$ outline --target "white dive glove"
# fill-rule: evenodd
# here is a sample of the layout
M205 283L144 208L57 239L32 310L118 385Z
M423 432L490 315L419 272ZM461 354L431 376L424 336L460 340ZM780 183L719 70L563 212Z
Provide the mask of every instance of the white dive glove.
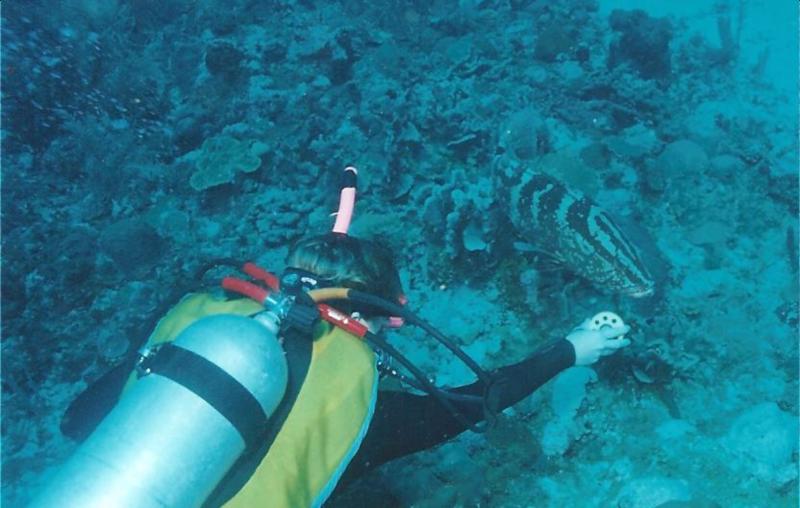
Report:
M605 327L598 329L592 329L591 318L586 320L568 334L566 338L574 347L576 360L575 366L584 366L594 364L602 357L607 356L630 344L630 340L626 338L618 338L624 335L631 329L627 324L620 327Z

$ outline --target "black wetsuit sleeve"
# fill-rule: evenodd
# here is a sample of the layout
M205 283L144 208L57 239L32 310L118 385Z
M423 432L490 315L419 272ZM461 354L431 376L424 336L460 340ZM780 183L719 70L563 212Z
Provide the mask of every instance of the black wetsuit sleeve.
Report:
M382 391L379 395L373 420L361 446L351 462L343 478L343 484L358 476L366 470L380 465L393 459L435 446L467 430L465 425L458 421L433 397L393 391ZM492 374L497 381L495 396L498 410L510 407L530 394L563 370L575 364L575 353L572 344L565 339L561 339L543 348L524 361L498 369ZM454 401L454 405L472 423L484 420L484 412L481 404ZM479 382L450 390L460 394L482 395L483 385Z

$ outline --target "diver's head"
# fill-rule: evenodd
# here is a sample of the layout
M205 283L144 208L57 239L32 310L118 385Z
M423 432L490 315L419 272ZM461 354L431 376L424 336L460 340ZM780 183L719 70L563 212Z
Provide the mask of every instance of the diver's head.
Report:
M345 234L331 232L326 234L302 239L296 242L290 249L286 262L287 267L298 268L316 275L324 286L351 288L380 297L391 302L403 305L405 301L398 272L390 249L374 241L356 238ZM357 311L365 318L379 317L385 315L380 310L371 308L357 308L348 302L336 302L333 306L349 313Z

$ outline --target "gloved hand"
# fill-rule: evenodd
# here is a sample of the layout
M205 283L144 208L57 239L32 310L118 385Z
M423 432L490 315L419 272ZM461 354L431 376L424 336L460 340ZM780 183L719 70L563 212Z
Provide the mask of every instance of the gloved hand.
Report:
M589 326L591 320L587 319L568 334L566 338L574 347L576 360L574 365L579 366L591 365L598 361L601 357L610 355L631 343L629 339L618 339L617 337L624 335L630 330L630 326L626 325L620 328L616 328L606 327L599 330L592 330Z

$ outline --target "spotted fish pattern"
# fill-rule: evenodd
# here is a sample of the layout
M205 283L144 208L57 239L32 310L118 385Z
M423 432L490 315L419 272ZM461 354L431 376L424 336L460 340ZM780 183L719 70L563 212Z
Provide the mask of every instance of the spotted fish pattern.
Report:
M605 211L584 195L571 190L554 177L541 172L527 171L519 178L499 180L508 199L508 215L517 233L539 250L555 258L567 268L607 291L621 293L634 297L650 296L654 289L654 281L636 249Z

